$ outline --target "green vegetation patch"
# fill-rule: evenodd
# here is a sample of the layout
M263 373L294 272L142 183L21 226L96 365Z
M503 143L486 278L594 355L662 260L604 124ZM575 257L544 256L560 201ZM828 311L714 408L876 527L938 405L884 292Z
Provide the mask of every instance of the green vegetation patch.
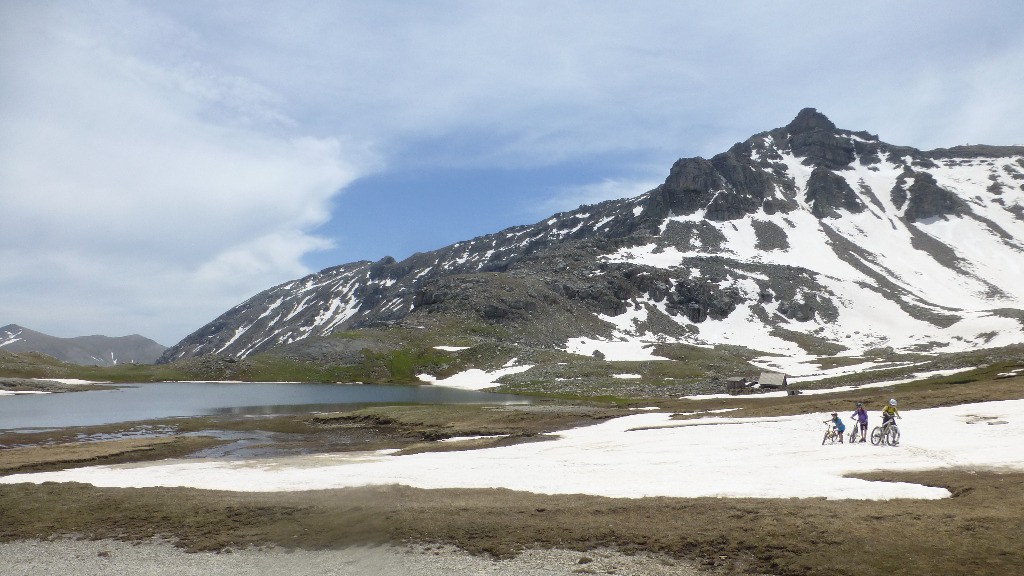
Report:
M592 424L629 413L623 410L611 408L572 406L561 406L554 404L498 406L469 405L431 405L375 406L348 412L318 415L311 418L312 422L322 426L332 426L358 424L380 429L386 427L403 430L407 434L426 440L436 440L464 436L530 436Z

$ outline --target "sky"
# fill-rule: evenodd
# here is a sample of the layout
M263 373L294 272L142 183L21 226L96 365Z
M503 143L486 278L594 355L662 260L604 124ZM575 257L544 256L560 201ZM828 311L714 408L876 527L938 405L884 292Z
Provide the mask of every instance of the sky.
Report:
M638 195L662 182L676 158L714 155L758 132L786 125L802 107L816 107L842 128L871 131L889 142L925 149L971 143L1024 145L1024 5L1017 0L971 2L698 2L652 1L390 2L86 1L7 0L0 3L0 297L0 325L14 323L55 336L140 334L170 346L240 302L275 285L348 261L406 257L602 200Z

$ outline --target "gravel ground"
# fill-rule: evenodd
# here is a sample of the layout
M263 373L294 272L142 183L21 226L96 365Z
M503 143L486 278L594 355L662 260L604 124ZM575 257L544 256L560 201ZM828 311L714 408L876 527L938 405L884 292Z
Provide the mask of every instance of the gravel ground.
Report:
M137 544L113 541L57 540L0 543L0 574L11 576L121 576L132 575L161 576L183 576L216 574L220 576L270 576L279 574L290 576L443 576L462 575L485 576L547 576L593 574L628 576L697 576L708 573L676 560L648 555L629 556L606 550L583 552L560 550L529 550L514 559L500 560L472 556L451 547L362 547L327 551L243 550L226 553L186 553L167 542L153 541Z

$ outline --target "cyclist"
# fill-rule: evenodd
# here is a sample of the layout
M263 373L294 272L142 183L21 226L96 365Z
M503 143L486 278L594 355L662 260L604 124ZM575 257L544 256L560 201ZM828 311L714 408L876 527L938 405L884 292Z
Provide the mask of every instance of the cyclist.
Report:
M830 420L822 421L826 423L831 422L836 426L839 436L839 442L843 444L843 435L845 431L845 425L842 421L838 416L836 412L832 412Z
M890 399L888 404L883 407L882 412L882 418L883 420L882 425L883 429L887 427L890 422L897 418L901 418L901 417L897 408L897 399Z
M851 416L852 419L859 424L860 434L860 438L859 442L865 442L868 428L868 413L864 408L862 402L857 402L855 411Z

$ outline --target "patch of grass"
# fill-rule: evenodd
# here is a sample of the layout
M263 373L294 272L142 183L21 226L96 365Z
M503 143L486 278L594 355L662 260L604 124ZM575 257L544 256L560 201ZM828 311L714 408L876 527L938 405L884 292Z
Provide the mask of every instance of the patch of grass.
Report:
M163 437L161 438L132 438L104 441L52 444L11 448L0 450L0 475L4 475L23 472L55 470L80 466L163 459L187 454L221 443L213 438L193 437Z
M804 332L790 330L778 325L773 327L771 333L772 335L794 343L809 354L826 356L839 354L847 349L847 347Z
M434 440L462 436L487 436L494 435L529 436L591 424L626 414L621 410L604 408L568 407L549 405L496 406L463 404L450 405L373 406L350 412L317 415L311 418L312 423L325 426L356 423L371 426L375 428L388 427L403 429L405 435L417 436L423 439Z
M820 369L825 370L842 367L859 365L867 361L867 359L863 357L844 357L833 356L820 358L817 362Z
M406 348L381 352L364 350L362 363L346 368L345 381L356 381L370 383L393 383L406 384L419 382L417 375L423 373L438 373L452 364L452 356L448 353L430 348Z
M628 407L643 404L648 404L648 402L636 398L602 393L597 389L590 389L578 392L554 392L532 391L527 387L502 385L497 391L518 394L535 398L566 402L583 403L599 406L614 407Z

